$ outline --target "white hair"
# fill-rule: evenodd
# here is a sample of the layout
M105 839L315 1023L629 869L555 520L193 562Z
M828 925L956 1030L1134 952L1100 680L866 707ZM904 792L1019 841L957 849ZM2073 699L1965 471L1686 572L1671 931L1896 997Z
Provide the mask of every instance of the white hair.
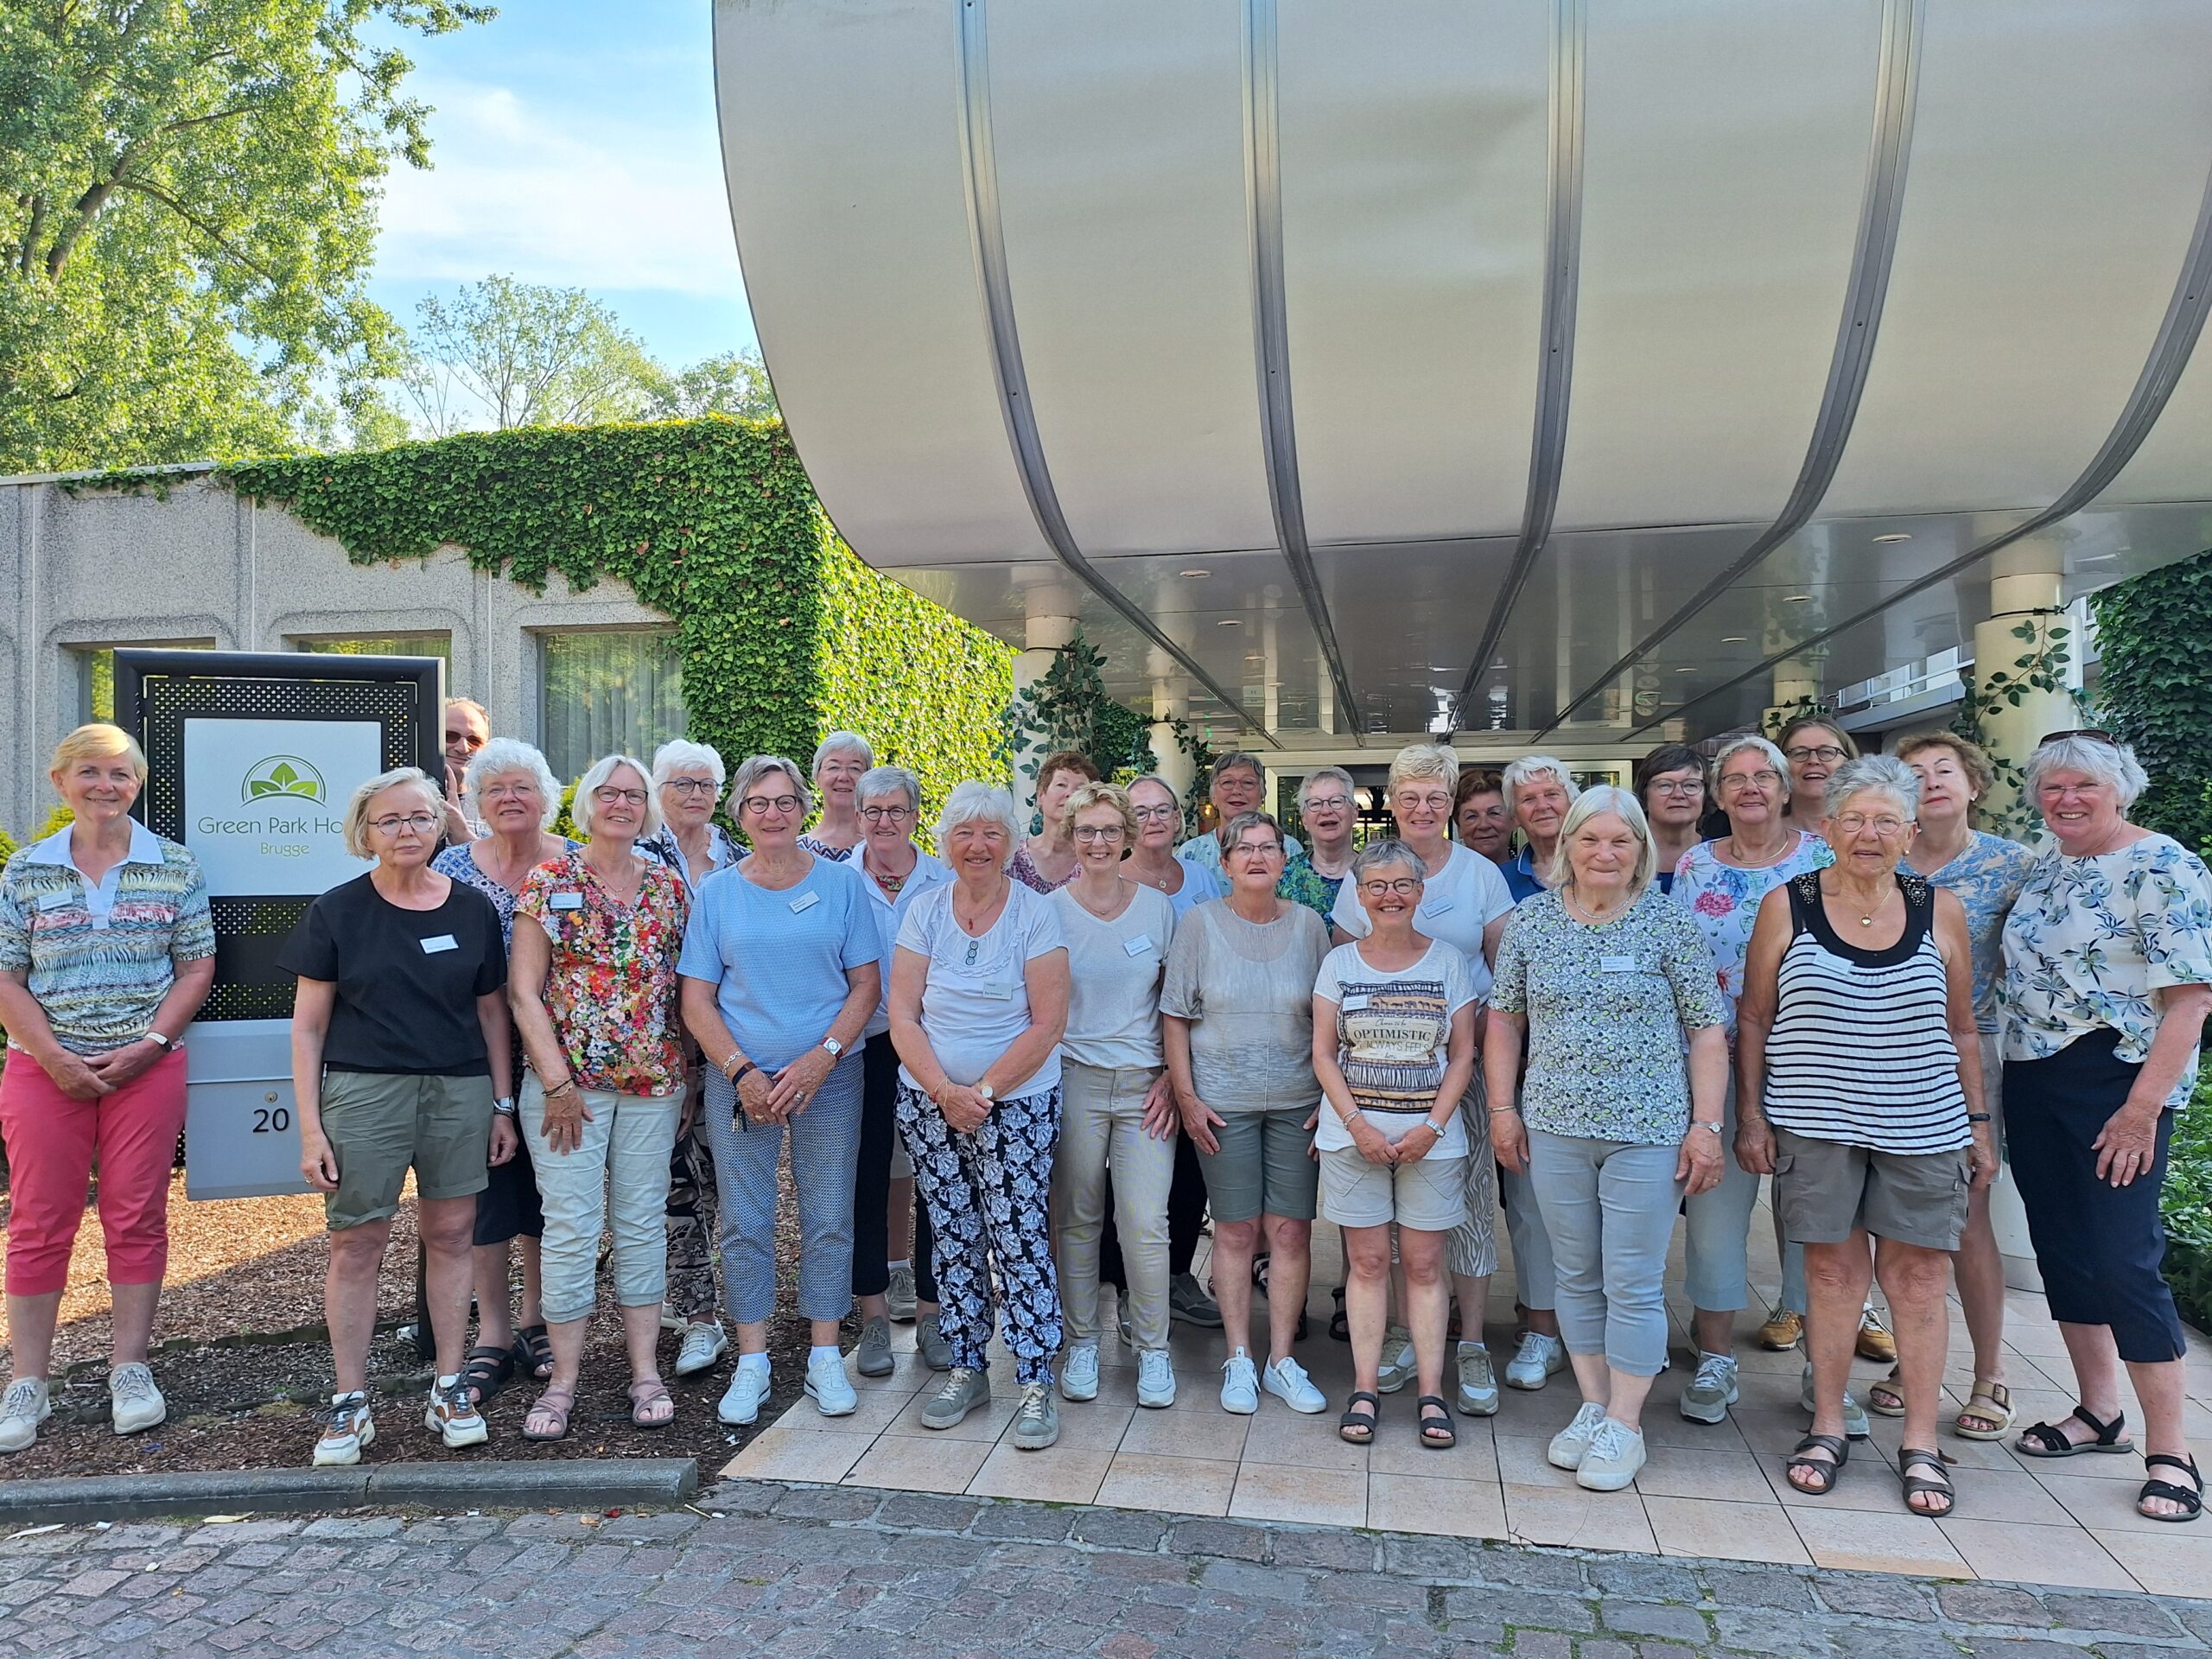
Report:
M853 754L859 758L864 768L873 768L875 763L872 747L864 737L848 730L834 730L823 740L814 753L811 764L811 776L818 779L825 760L838 754Z
M871 767L857 782L855 793L855 806L861 806L878 798L895 794L902 795L909 810L918 813L921 804L921 790L916 775L907 768L893 765Z
M488 740L470 760L464 774L464 789L477 810L474 816L482 819L480 799L483 785L493 778L513 772L527 773L536 780L543 803L540 829L549 831L559 816L562 801L562 787L539 748L513 738L499 737Z
M1302 811L1306 804L1312 788L1323 780L1333 780L1342 784L1348 797L1356 797L1356 785L1350 773L1343 768L1336 766L1324 766L1306 774L1300 783L1296 796L1297 802Z
M1758 752L1781 779L1782 801L1786 806L1791 797L1790 771L1788 760L1777 746L1763 735L1746 732L1724 741L1716 751L1710 764L1714 791L1725 810L1727 796L1720 791L1721 774L1727 762L1735 755L1749 749Z
M813 810L814 798L805 779L802 777L795 762L781 755L757 754L747 758L738 768L729 791L728 815L734 823L741 814L743 802L752 792L755 785L772 773L779 773L789 779L800 804L799 811L802 820Z
M1905 820L1916 822L1922 791L1918 777L1907 764L1891 754L1877 753L1846 760L1827 779L1824 795L1825 817L1833 820L1846 804L1857 794L1871 791L1886 793L1895 799Z
M1620 818L1639 842L1637 860L1630 880L1629 898L1630 904L1642 895L1655 876L1657 852L1643 809L1633 792L1615 784L1599 784L1577 795L1564 820L1548 879L1555 887L1571 884L1573 876L1567 850L1573 836L1591 818L1610 813Z
M1022 840L1012 796L1005 787L971 779L957 785L949 795L931 833L940 854L947 848L951 832L969 823L988 822L999 823L1006 832L1007 862L1010 863Z
M709 772L719 794L728 779L726 766L718 752L710 746L685 739L675 739L663 744L654 753L651 781L656 789L665 784L677 771L703 767Z
M1348 873L1356 887L1370 869L1401 864L1410 869L1416 879L1424 880L1429 873L1427 862L1402 841L1394 836L1372 840L1352 856Z
M1563 786L1570 806L1578 801L1581 791L1564 762L1548 755L1537 754L1520 757L1508 764L1501 773L1501 793L1503 805L1510 819L1514 816L1516 791L1548 772Z
M2078 772L2113 790L2124 814L2148 788L2148 776L2130 746L2075 734L2044 741L2027 760L2024 770L2024 791L2031 802L2036 799L2042 779L2050 772L2062 771Z
M594 792L607 783L619 769L626 766L636 773L646 796L638 839L656 834L664 823L651 780L651 774L644 762L624 753L609 754L594 764L577 783L570 814L580 833L588 840L596 834L598 802Z

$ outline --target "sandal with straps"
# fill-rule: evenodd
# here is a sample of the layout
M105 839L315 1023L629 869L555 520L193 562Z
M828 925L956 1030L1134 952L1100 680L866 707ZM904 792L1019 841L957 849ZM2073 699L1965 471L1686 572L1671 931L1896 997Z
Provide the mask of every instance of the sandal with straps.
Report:
M1948 1516L1955 1504L1956 1492L1945 1465L1947 1460L1939 1451L1907 1447L1900 1450L1897 1463L1905 1508L1911 1513L1931 1520ZM1916 1466L1931 1467L1937 1471L1934 1478L1911 1473ZM1914 1504L1915 1497L1941 1500L1940 1506L1931 1503L1925 1506Z
M1380 1399L1376 1393L1357 1390L1348 1396L1346 1409L1339 1415L1339 1438L1347 1443L1363 1446L1372 1443L1379 1413ZM1356 1408L1363 1402L1371 1408L1364 1412Z
M472 1400L480 1406L494 1397L513 1379L515 1369L514 1354L511 1348L477 1347L467 1351L459 1380L469 1389Z
M1423 1395L1418 1397L1420 1444L1427 1450L1448 1450L1456 1445L1456 1431L1452 1424L1447 1402L1440 1396Z
M2109 1422L2103 1422L2077 1404L2069 1416L2080 1420L2094 1432L2095 1439L2081 1441L2070 1440L2061 1427L2048 1422L2039 1422L2023 1431L2012 1448L2022 1456L2042 1459L2061 1459L2088 1453L2133 1453L2133 1444L2125 1434L2125 1412L2117 1413Z
M2139 1492L2138 1512L2146 1518L2163 1522L2182 1523L2197 1521L2202 1511L2202 1480L2193 1459L2184 1459L2164 1453L2153 1453L2145 1457L2146 1473L2154 1467L2167 1466L2184 1471L2194 1484L2192 1488L2154 1478L2147 1479ZM2166 1500L2182 1506L2177 1513L2162 1514L2142 1509L2143 1503L2152 1500Z
M663 1379L655 1376L633 1381L628 1390L632 1403L631 1420L634 1427L647 1429L664 1429L672 1422L677 1406Z
M1984 1382L1977 1378L1968 1401L1955 1419L1954 1430L1962 1439L1981 1441L1998 1441L2009 1431L2016 1417L2008 1388L2002 1382Z
M1807 1484L1791 1478L1792 1488L1810 1496L1826 1496L1834 1490L1849 1455L1849 1440L1843 1437L1808 1433L1801 1440L1786 1462L1785 1474L1793 1477L1799 1470L1812 1471L1819 1484ZM1832 1458L1827 1460L1806 1455L1815 1449L1829 1452Z
M1337 1287L1332 1293L1333 1310L1327 1332L1332 1339L1340 1342L1349 1342L1350 1337L1347 1311L1345 1306L1345 1292L1344 1287Z
M1906 1408L1901 1386L1901 1368L1894 1368L1888 1377L1870 1386L1864 1398L1866 1410L1887 1417L1902 1417Z
M513 1351L518 1363L527 1365L533 1381L543 1382L550 1380L554 1369L554 1360L547 1325L540 1323L522 1327L518 1331Z
M559 1441L567 1437L571 1413L575 1406L576 1391L571 1388L553 1387L546 1389L529 1408L522 1430L523 1439L533 1441ZM550 1428L537 1428L532 1426L541 1422L550 1423Z

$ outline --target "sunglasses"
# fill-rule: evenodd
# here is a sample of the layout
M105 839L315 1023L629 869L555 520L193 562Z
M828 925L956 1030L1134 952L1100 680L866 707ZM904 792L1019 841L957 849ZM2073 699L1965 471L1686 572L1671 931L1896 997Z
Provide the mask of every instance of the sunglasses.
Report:
M2081 728L2045 734L2038 741L2038 747L2069 739L2082 739L2115 747L2120 747L2119 740L2110 731L2099 728Z

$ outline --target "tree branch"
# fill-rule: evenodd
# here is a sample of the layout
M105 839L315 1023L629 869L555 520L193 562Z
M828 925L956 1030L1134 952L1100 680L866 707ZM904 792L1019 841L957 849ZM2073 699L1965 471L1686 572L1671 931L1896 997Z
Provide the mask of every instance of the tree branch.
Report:
M111 188L141 194L165 206L234 262L270 284L281 285L281 278L238 248L220 232L171 195L158 188L136 179L125 178L115 181Z

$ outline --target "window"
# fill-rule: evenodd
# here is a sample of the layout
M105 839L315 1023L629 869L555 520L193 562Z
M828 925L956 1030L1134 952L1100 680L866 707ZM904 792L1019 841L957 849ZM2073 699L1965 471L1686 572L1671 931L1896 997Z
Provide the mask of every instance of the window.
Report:
M449 671L453 656L449 633L410 633L353 638L300 638L292 641L294 650L303 652L353 655L421 657L435 657L446 661Z
M679 644L674 632L658 631L610 631L549 633L542 636L541 721L542 748L557 778L573 781L598 759L611 753L626 753L647 760L658 745L687 731Z
M115 719L115 650L119 647L163 649L212 649L216 642L209 638L181 640L126 641L105 645L79 645L68 648L79 658L79 721L111 721Z

